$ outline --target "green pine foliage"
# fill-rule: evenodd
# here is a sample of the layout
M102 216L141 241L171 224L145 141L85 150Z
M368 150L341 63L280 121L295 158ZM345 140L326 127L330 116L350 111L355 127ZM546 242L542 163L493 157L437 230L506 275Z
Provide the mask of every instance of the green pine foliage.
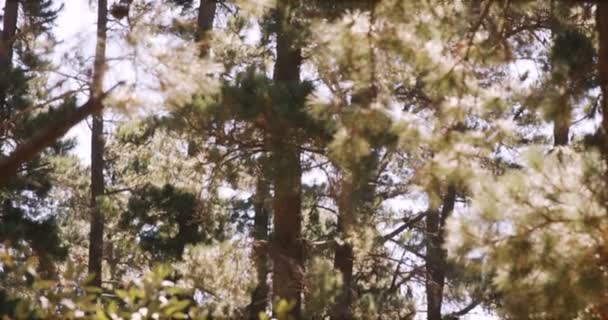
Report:
M11 50L12 61L0 68L0 120L2 124L0 148L4 157L25 140L36 134L37 129L49 122L62 117L75 108L75 100L69 98L60 100L49 106L39 103L49 98L45 92L50 87L47 82L49 74L44 71L54 68L50 65L50 55L54 42L52 31L53 24L58 14L57 3L53 1L24 1L19 3L19 19L15 39L11 39ZM23 164L16 178L0 188L1 214L1 225L0 238L3 243L23 250L25 257L31 254L37 255L43 264L48 277L54 272L54 260L66 258L66 245L59 237L54 201L51 197L51 192L56 182L54 175L55 169L55 158L61 157L74 147L75 141L66 140L55 142L50 148L27 163ZM41 40L47 44L41 45Z
M607 155L604 122L608 89L601 87L608 58L600 56L608 47L601 24L608 11L600 1L394 0L338 1L262 0L210 1L177 0L149 2L119 0L108 4L127 6L126 15L110 17L107 42L105 89L125 75L130 82L105 99L104 193L91 202L89 165L73 153L84 138L57 140L19 168L18 173L0 187L0 316L7 319L378 319L608 319L606 195ZM77 60L76 77L64 73L72 63L64 59L55 67L57 18L64 14L58 1L18 0L19 16L9 64L0 66L0 156L5 157L45 128L75 112L90 88L92 63L84 50L71 53ZM102 287L90 287L91 275L86 274L92 206L104 213Z

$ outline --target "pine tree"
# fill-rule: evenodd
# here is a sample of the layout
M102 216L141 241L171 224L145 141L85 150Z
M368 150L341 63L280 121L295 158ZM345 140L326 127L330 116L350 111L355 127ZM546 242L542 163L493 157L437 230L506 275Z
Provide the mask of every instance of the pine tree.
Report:
M301 186L302 172L299 147L293 139L294 129L290 123L279 114L265 121L273 123L268 132L272 167L272 182L274 187L273 206L273 230L271 244L271 256L273 260L273 298L288 301L290 310L287 314L298 320L301 316L302 296L304 269L304 252L302 235ZM273 82L286 93L300 84L300 69L302 61L301 48L295 33L296 27L293 12L297 3L287 0L277 2L276 13L276 57L273 75ZM285 115L293 112L288 101L288 105L278 106L288 110L281 110Z
M268 177L268 162L262 157L256 179L256 187L254 197L254 214L253 237L254 241L253 248L253 257L256 271L257 283L251 295L251 303L248 307L249 311L248 319L252 320L259 319L261 314L265 314L269 304L268 299L270 291L267 278L269 273L268 248L269 232L269 224L271 215L271 211L268 204L270 197L270 185Z
M597 268L597 259L601 256L602 238L596 231L603 228L596 218L596 214L605 210L601 204L604 195L601 189L604 166L598 164L601 157L595 150L596 145L602 151L602 143L573 135L571 147L563 147L546 152L541 151L544 146L540 143L524 154L521 165L504 172L497 177L487 176L478 180L472 191L473 197L468 217L461 217L453 222L451 249L462 259L473 246L479 259L467 261L471 269L481 268L483 276L491 280L494 291L498 293L498 313L511 317L556 318L560 319L583 318L602 318L603 291L604 272ZM602 52L596 53L589 27L597 29L602 23L600 18L601 4L562 2L552 2L553 23L551 29L554 33L552 46L545 52L551 70L547 82L559 88L541 87L539 94L547 97L548 103L543 105L550 119L554 121L554 144L562 146L568 143L569 114L594 97L593 90L601 81ZM597 246L585 247L583 239L597 239ZM598 61L599 80L595 75L595 59ZM593 9L596 16L595 26L592 25ZM464 227L465 220L470 224L471 230ZM565 55L564 50L577 53ZM600 40L598 45L601 52L602 44ZM454 244L463 239L462 245ZM595 132L594 137L602 136Z
M20 147L31 137L35 135L35 129L48 121L59 118L73 107L73 102L69 99L47 112L33 113L31 107L37 100L35 83L40 82L45 85L43 71L47 64L47 57L27 40L47 36L52 37L50 27L58 14L52 7L54 2L6 1L4 11L2 37L0 45L0 123L1 151L4 157ZM54 143L51 149L30 159L27 163L20 163L18 175L14 177L10 175L2 177L6 180L1 192L2 210L2 231L0 232L2 240L17 248L23 249L27 256L28 247L32 254L38 256L41 271L48 277L56 276L54 259L64 257L66 252L59 237L54 214L45 214L49 195L53 185L53 165L50 159L65 154L73 144L67 141ZM22 241L27 243L24 247Z
M455 319L485 313L505 318L564 319L601 319L606 317L606 191L606 45L606 9L602 1L433 1L389 0L351 1L259 1L171 0L155 2L124 0L98 2L97 42L88 102L77 108L75 93L49 84L59 75L46 60L53 52L54 1L7 1L0 45L1 201L0 248L1 316L20 318L184 318L313 319ZM115 41L128 47L131 64L138 84L124 101L103 91L106 65L113 62L104 52L112 22L121 27ZM65 157L74 141L57 141L69 128L93 113L91 177L75 157ZM104 122L102 109L121 103L118 118ZM96 275L92 287L85 283L87 270Z
M104 148L103 115L102 111L103 107L97 107L99 111L92 114L91 155L91 213L89 247L89 256L88 271L95 276L90 284L101 288L103 272L102 274L104 238L104 215L103 208L100 206L101 200L104 195ZM108 4L106 0L100 0L97 4L97 40L91 88L91 97L101 104L101 100L98 100L103 93L104 78L106 66L106 51L108 12Z

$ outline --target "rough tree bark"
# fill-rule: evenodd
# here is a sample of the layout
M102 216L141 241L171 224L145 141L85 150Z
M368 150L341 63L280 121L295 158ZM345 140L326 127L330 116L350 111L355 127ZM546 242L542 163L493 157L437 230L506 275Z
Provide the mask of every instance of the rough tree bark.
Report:
M207 56L210 48L209 44L206 38L209 31L213 30L213 24L216 12L217 5L216 0L201 0L198 12L197 24L197 28L195 38L198 43L199 43L200 47L201 56L203 57Z
M274 229L272 243L273 277L273 297L286 300L294 305L288 315L294 319L300 319L304 268L303 246L301 236L302 221L301 208L301 182L302 172L299 148L294 141L293 131L283 119L277 119L279 123L271 134L271 158L273 169L272 179L274 187L273 210L273 221ZM291 12L293 3L289 0L279 0L277 4L276 57L273 79L279 85L297 84L300 80L300 68L302 60L301 49L294 38Z
M301 177L302 171L300 161L300 156L298 148L286 142L276 142L273 147L274 170L273 181L275 192L273 203L273 220L274 224L273 243L273 297L284 299L293 304L290 314L294 319L300 319L301 300L304 272L304 261L301 234L302 221L301 210Z
M599 41L599 51L598 70L601 90L602 94L601 107L603 117L602 122L602 127L604 131L604 134L608 134L608 2L604 1L597 1L596 21L596 25ZM608 143L603 147L608 161Z
M95 274L91 284L100 287L102 282L103 240L104 236L104 214L102 210L99 206L99 199L104 195L104 177L103 173L104 161L103 156L104 148L103 125L103 116L102 107L100 106L97 111L93 113L92 118L91 153L91 213L89 243L89 253L88 270L90 274ZM93 75L91 87L91 96L97 103L102 104L101 100L97 98L103 95L103 81L105 73L106 63L106 51L108 8L107 0L98 0L97 23L97 41L95 55Z
M377 169L378 157L378 152L374 151L371 155L358 160L342 170L342 176L340 180L340 189L336 200L338 209L337 230L338 236L342 241L336 244L334 256L334 268L341 274L342 286L330 313L331 320L344 320L353 319L353 304L355 300L355 291L353 279L354 253L352 239L353 233L360 224L366 213L365 208L374 200L375 189L374 184L370 183ZM362 102L364 107L369 105L375 97L375 93L365 93L366 99Z
M598 35L599 42L598 63L598 72L602 97L601 101L603 140L601 145L604 162L608 168L608 81L608 2L598 0L596 10L596 31ZM591 311L597 319L608 319L608 297L606 297L603 303L591 307ZM606 173L605 179L608 179L608 173Z
M265 312L268 306L268 297L270 289L267 281L267 277L269 272L268 255L267 256L268 248L267 246L268 238L270 211L266 203L270 196L269 187L269 182L266 176L266 169L264 165L265 160L261 160L262 164L262 168L257 179L254 207L254 224L253 235L254 241L253 254L255 267L257 275L257 284L251 296L251 303L248 308L250 320L258 320L260 313Z
M568 94L562 94L558 102L556 107L559 108L553 122L553 128L554 146L564 146L568 145L571 119L571 107L568 98ZM552 26L551 30L552 38L555 38L557 32L553 26Z
M331 320L346 320L353 319L354 287L353 279L354 251L351 236L358 223L357 214L361 213L361 209L365 207L365 203L373 199L376 190L369 183L373 173L376 169L377 159L377 154L375 150L370 156L360 159L343 169L343 176L341 180L340 194L337 199L338 213L337 228L338 236L342 239L342 243L336 244L334 256L334 268L339 271L342 279L342 287L331 310L330 315ZM353 93L351 99L353 105L359 108L369 108L377 97L376 76L375 78L376 61L373 41L371 37L375 20L375 6L377 2L373 0L358 4L370 11L370 24L368 32L369 58L371 69L368 87Z
M336 244L334 259L334 268L340 272L342 283L342 287L331 310L331 320L341 320L352 319L352 308L353 294L352 281L354 256L352 244L349 239L353 230L355 216L354 215L353 196L357 196L351 179L343 177L337 203L339 213L337 223L337 232L343 243Z
M217 5L215 0L201 0L201 2L198 11L197 25L196 40L199 41L203 40L205 33L213 29L213 24Z
M3 23L3 27L1 40L0 47L0 66L3 69L8 69L12 65L13 49L13 44L16 32L18 16L19 2L18 0L6 0L4 10Z
M562 106L562 110L560 110L560 113L554 121L553 136L554 134L554 146L564 146L568 145L569 141L569 136L571 117L571 112L570 107L566 101Z
M199 58L205 58L209 55L210 45L208 40L208 34L213 28L213 22L215 17L217 4L216 5L216 0L201 0L198 10L197 21L197 28L195 34L195 40L199 48ZM198 150L195 140L188 140L188 150Z
M426 235L427 239L426 258L426 285L427 307L427 320L441 320L442 316L441 312L443 300L443 294L445 282L446 268L446 253L443 247L445 240L445 224L447 219L452 212L454 208L456 197L455 186L449 186L443 199L441 210L437 209L431 209L426 219Z
M0 113L1 119L8 119L11 113L7 106L6 107L7 83L11 80L7 78L12 67L13 51L13 45L16 32L19 9L19 0L6 0L4 10L2 35L0 41Z

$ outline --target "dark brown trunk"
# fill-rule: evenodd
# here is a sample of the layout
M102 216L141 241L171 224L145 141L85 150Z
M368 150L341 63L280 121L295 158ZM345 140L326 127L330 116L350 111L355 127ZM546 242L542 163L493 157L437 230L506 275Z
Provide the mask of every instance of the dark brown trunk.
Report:
M3 19L3 28L0 43L0 116L4 120L9 119L11 115L11 112L6 104L7 92L7 87L10 80L9 73L12 68L13 52L13 45L16 32L19 9L19 0L6 0Z
M210 48L208 33L212 30L217 6L216 0L201 0L198 11L197 22L197 27L195 35L195 40L199 48L199 57L204 58L208 56ZM194 156L198 149L195 140L188 140L188 153L190 156Z
M273 297L285 300L294 305L289 315L295 319L299 319L300 315L304 270L304 261L301 234L302 217L301 212L301 169L300 156L297 146L290 145L288 141L273 143L273 181L275 193L273 200L273 223L274 227L272 248L273 272Z
M269 183L265 175L264 169L258 178L256 189L254 208L254 225L253 233L254 243L253 252L255 267L257 275L257 284L251 296L251 303L249 307L249 320L259 320L259 314L265 312L268 306L268 298L270 290L267 279L269 271L268 258L268 230L270 214L266 203L270 196L269 189Z
M354 255L352 244L350 240L351 233L354 225L354 214L353 201L352 197L356 195L353 185L347 178L343 178L343 180L338 201L338 208L339 212L337 224L337 229L338 235L341 239L341 243L336 245L334 260L334 268L340 272L342 283L342 287L332 308L331 317L332 320L341 320L352 319L352 309L353 293L352 282Z
M103 125L103 118L102 107L92 115L91 164L91 214L89 244L89 253L88 270L90 274L94 274L92 285L100 287L102 282L103 239L104 237L104 214L102 210L99 206L99 199L104 193L104 177L103 173L104 161L103 156L104 148ZM92 82L91 87L91 96L95 99L103 94L103 79L105 74L106 62L107 17L108 13L107 4L107 0L98 0L98 6L97 29L97 41ZM102 103L100 99L96 103Z
M38 246L33 240L30 244L34 253L38 259L39 264L38 267L38 271L42 279L57 279L57 273L56 269L55 262L52 256L44 246L44 244Z
M568 145L569 139L568 140L569 132L569 126L560 126L557 122L555 123L554 124L554 146L564 146Z
M602 122L603 135L602 144L602 153L605 165L608 167L608 1L598 0L596 11L596 30L598 34L599 43L598 62L598 71L602 98L601 100ZM600 303L591 307L591 312L596 319L608 319L608 299L604 299L604 303ZM608 172L606 172L605 177L608 181ZM607 257L601 257L603 260Z
M370 175L376 170L377 154L374 150L373 155L358 160L347 168L343 168L340 190L337 201L338 210L337 231L341 243L336 244L334 259L334 268L341 274L342 286L330 313L331 320L344 320L353 319L354 287L353 278L354 252L351 237L354 230L360 221L356 216L361 217L361 210L374 196L375 190L369 183ZM368 108L377 97L377 90L375 82L375 55L371 38L369 38L369 61L371 68L369 83L368 87L352 94L351 105L361 108ZM373 26L374 18L375 2L371 2L371 23Z
M352 245L349 241L336 246L334 260L334 268L340 272L342 283L342 288L336 299L336 301L332 309L331 320L342 320L353 319L352 311L353 297L353 283L352 279L353 275L353 270L354 254ZM345 225L339 220L343 220L342 218L338 218L338 229L344 229L339 225Z
M336 244L334 259L334 268L341 274L342 286L330 313L330 320L344 320L353 319L353 306L356 300L355 289L355 283L353 279L354 269L354 260L353 237L358 227L368 222L371 215L369 210L373 205L373 201L376 193L375 184L370 182L374 179L378 166L378 152L374 150L370 156L359 159L342 170L341 186L336 201L338 209L337 234L341 241ZM376 97L374 85L370 87L369 93L364 94L367 100L352 101L362 106L368 106Z
M200 47L200 56L205 57L209 54L210 46L208 36L209 31L213 30L213 24L217 5L216 0L201 0L199 8L197 21L196 40Z
M290 0L279 0L277 6L277 27L276 34L277 38L276 51L276 59L274 69L273 79L277 82L290 83L296 83L300 81L300 68L302 61L301 49L298 45L293 33L294 33L291 14L292 5Z
M426 285L427 307L427 320L441 320L442 316L441 312L443 300L443 293L445 281L446 267L446 253L443 247L445 240L445 222L454 209L456 194L454 186L449 186L444 198L441 210L437 209L431 209L426 219L426 235L427 239L426 258Z
M271 146L273 173L274 196L273 201L273 221L274 229L272 243L273 277L273 298L281 298L294 305L288 316L294 319L300 319L304 269L304 263L303 248L301 236L302 219L301 210L301 180L302 172L299 149L294 140L293 130L289 126L284 119L277 119L279 123L278 128L271 132ZM294 28L291 15L291 0L279 0L277 6L277 25L276 36L277 40L276 57L273 79L278 84L296 84L300 81L301 50L296 43L293 33Z
M205 40L206 33L207 33L213 29L213 24L217 5L215 0L201 0L198 12L197 24L196 37L196 41L199 42Z
M563 93L556 103L558 110L554 116L553 123L553 130L554 146L564 146L568 145L569 141L569 136L571 117L571 109L568 97L570 94ZM551 31L552 36L554 38L559 31L554 30L558 23L553 21ZM551 10L553 10L553 2L551 5ZM575 79L570 79L571 81L575 81Z
M564 146L568 145L569 141L569 134L571 117L570 113L570 108L566 101L562 106L563 109L554 121L554 126L553 130L554 138L554 146Z
M3 70L8 70L12 63L13 51L13 44L16 32L18 16L19 2L18 0L6 0L4 11L2 37L0 45L0 65Z
M601 105L602 115L602 126L605 137L604 140L608 140L606 136L608 136L608 2L604 1L597 1L596 21L596 25L599 41L599 52L598 69L600 84L602 95ZM604 141L603 151L605 160L608 163L608 142Z

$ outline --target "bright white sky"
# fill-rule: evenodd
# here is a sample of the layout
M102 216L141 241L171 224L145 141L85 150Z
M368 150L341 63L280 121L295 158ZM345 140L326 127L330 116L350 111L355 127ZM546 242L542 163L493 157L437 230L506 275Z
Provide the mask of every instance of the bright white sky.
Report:
M65 52L72 52L75 47L89 57L94 57L96 17L95 7L89 4L89 0L64 0L64 9L60 13L57 21L56 36L61 44L57 49L57 57L61 58ZM90 163L90 132L88 123L82 122L67 133L67 137L77 137L78 143L75 152L84 163ZM57 59L56 63L60 63ZM66 72L71 72L67 69Z
M87 61L92 65L95 50L97 13L96 15L96 1L90 0L64 0L64 9L60 12L55 30L55 34L57 39L60 43L56 50L56 56L55 63L62 67L62 72L69 74L76 74L76 71L68 66L64 67L65 63L60 60L67 54L70 57L77 56L86 57ZM81 123L68 132L67 137L77 137L78 144L74 152L81 160L85 164L90 164L90 122L86 121ZM134 69L127 67L123 67L124 63L118 68L115 67L118 62L112 61L113 67L109 68L105 78L105 85L106 89L114 85L121 80L126 80L133 79ZM122 52L121 47L114 41L109 41L107 49L107 57L119 57ZM110 38L117 35L110 30L107 34ZM81 103L85 101L86 97L80 97ZM114 28L115 24L110 23L109 26ZM109 6L115 1L110 0ZM67 60L74 62L72 58Z

